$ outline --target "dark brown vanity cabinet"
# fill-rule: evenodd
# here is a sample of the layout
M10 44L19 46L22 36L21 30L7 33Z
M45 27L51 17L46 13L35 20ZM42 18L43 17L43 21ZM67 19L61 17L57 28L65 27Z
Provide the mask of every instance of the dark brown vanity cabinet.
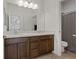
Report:
M47 43L48 45L47 39L41 39L40 42L40 54L45 54L47 51Z
M5 50L4 48L5 52L4 50L5 55L5 59L28 59L28 39L26 38L11 38L3 40L5 41L5 48L4 46Z
M30 52L29 50L30 56L30 58L36 57L40 55L39 51L40 53L40 46L39 48L40 42L38 41L40 41L38 37L32 37L31 39L30 37L29 44L30 42L29 46Z
M54 51L54 40L52 36L44 36L40 38L40 54L44 54L52 51L53 49Z
M28 41L27 40L23 42L19 42L18 45L18 59L28 59L29 55L28 54L28 47L29 49L28 45Z
M36 57L40 55L45 54L54 50L54 36L50 35L46 35L46 36L33 37L30 39L30 46L29 44L30 49L29 47L30 51L29 50L30 53L30 58Z
M49 52L53 50L54 50L54 40L55 39L51 38L47 40L47 52ZM51 41L51 39L52 39L52 40Z
M55 36L49 35L46 35L42 36L35 36L27 38L28 37L22 38L5 38L4 42L5 40L5 48L4 46L5 50L4 48L5 52L4 50L5 55L5 59L31 59L38 56L52 51L53 49L54 51L54 38L53 37Z

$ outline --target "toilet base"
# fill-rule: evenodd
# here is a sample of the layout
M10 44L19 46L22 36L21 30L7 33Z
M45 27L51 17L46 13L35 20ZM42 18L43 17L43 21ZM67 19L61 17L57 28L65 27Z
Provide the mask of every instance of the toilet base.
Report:
M62 46L61 51L62 53L66 51L64 46L63 48Z
M61 52L64 52L64 47L62 47L61 50Z

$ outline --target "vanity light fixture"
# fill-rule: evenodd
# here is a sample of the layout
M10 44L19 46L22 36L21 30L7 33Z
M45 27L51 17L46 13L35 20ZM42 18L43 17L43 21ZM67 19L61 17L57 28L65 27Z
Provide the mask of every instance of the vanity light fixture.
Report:
M18 2L18 6L23 6L24 3L23 0L19 0Z
M31 8L34 9L38 9L38 5L37 4L33 4L35 5Z
M32 3L33 2L29 3L28 8L31 8L35 5Z
M29 5L27 1L24 2L24 7L28 7L28 5Z
M34 9L38 9L38 5L33 3L32 1L28 2L29 1L19 0L18 2L18 6L21 6Z

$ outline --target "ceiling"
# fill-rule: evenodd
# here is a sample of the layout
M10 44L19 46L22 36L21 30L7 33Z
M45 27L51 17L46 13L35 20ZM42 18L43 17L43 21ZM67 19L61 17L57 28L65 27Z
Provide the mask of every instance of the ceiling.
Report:
M18 0L4 0L10 3L12 3L17 4ZM58 0L62 2L65 1L67 0L65 0ZM26 0L28 1L30 0ZM33 0L33 1L34 1L35 0Z

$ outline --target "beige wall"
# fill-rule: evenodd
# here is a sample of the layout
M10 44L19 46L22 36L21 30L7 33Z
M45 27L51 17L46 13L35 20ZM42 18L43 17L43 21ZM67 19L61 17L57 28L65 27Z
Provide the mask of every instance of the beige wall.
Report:
M44 0L45 2L45 31L49 31L54 32L54 36L55 34L54 39L54 53L58 55L59 56L61 56L61 12L60 7L61 9L60 2L59 0Z

